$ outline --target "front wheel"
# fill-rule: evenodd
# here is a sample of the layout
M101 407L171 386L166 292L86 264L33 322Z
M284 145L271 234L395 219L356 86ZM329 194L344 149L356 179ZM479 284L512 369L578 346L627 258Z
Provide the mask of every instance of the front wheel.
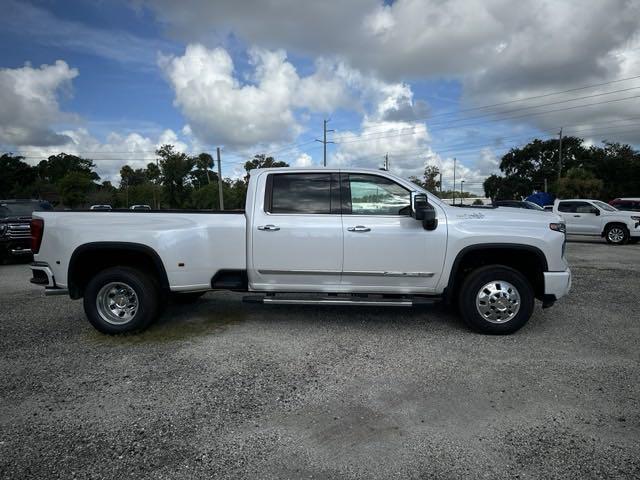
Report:
M475 330L483 333L494 334L509 334L518 330L528 321L532 314L534 306L534 293L531 284L520 272L508 267L497 265L493 265L480 268L472 272L464 281L459 297L459 305L460 311L466 323Z
M625 226L614 224L607 227L605 231L605 236L607 243L615 245L624 245L629 239L629 232Z
M89 282L84 293L84 309L90 323L99 331L106 334L116 334L142 330L149 326L156 317L160 306L158 287L151 277L139 270L127 267L113 267L102 271L95 275Z

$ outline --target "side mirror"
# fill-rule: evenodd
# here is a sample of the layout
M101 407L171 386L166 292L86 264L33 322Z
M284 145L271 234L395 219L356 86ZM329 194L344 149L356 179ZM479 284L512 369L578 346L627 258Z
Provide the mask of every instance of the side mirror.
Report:
M428 202L427 195L414 192L411 197L412 201L412 216L417 220L422 221L423 227L426 230L435 230L438 223L435 210Z
M599 216L601 214L599 209L595 208L593 213L597 216Z

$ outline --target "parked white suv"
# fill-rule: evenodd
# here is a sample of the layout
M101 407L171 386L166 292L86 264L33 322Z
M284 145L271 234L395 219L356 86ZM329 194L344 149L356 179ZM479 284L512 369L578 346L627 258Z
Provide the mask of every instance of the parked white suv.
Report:
M555 200L553 211L562 217L565 221L567 234L600 236L605 238L608 243L620 245L628 242L637 243L640 238L640 212L621 211L599 200L577 199Z

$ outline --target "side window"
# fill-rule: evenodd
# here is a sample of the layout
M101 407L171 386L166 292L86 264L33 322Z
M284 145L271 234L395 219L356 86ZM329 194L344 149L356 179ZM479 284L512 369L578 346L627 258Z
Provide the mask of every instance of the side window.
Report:
M572 213L576 211L574 202L559 202L558 209L558 211L568 213Z
M273 174L268 176L265 202L266 212L277 214L327 214L332 213L332 189L339 195L337 177L332 183L332 175L328 173L294 173L290 174Z
M590 214L596 213L597 209L592 205L586 202L576 202L575 205L576 205L575 212L577 213Z
M411 211L411 203L409 190L386 178L374 175L360 174L349 174L348 183L350 193L351 207L351 214L358 215L410 215Z

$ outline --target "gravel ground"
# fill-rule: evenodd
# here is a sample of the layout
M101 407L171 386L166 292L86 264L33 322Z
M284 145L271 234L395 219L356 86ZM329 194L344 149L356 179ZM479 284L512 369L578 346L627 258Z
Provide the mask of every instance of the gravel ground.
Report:
M42 298L39 288L29 285L26 265L0 266L0 478L339 478L638 478L640 474L640 316L640 245L612 247L597 241L569 243L568 252L574 274L573 292L554 307L544 311L538 306L528 326L506 338L470 333L453 314L438 306L409 309L262 306L241 303L239 294L211 293L191 307L172 306L153 328L137 336L111 337L100 335L85 321L81 303L62 297Z

